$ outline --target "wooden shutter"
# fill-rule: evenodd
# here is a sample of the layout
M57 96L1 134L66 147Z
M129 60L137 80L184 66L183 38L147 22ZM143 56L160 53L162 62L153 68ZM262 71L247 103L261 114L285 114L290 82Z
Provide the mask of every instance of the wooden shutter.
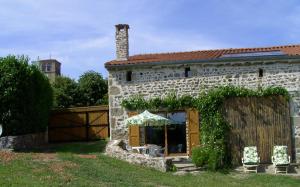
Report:
M200 145L199 136L199 114L197 110L195 109L189 109L187 112L188 121L188 125L189 141L189 155L191 155L191 152L192 148L197 146Z
M130 125L129 128L129 142L130 146L140 146L140 139L139 126L137 125ZM129 112L128 115L129 117L139 114L136 112Z

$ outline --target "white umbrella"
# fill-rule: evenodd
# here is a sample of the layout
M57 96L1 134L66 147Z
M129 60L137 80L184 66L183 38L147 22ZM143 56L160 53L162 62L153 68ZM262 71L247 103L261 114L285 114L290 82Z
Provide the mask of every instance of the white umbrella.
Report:
M164 117L154 114L150 113L149 111L145 110L144 112L135 116L129 118L125 120L125 124L127 125L131 125L148 126L161 126L174 124L178 124L178 123L174 121Z

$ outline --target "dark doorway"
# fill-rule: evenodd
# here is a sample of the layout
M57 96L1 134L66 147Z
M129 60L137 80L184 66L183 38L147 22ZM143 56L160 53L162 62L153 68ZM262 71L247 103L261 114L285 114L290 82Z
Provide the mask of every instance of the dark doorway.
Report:
M177 123L169 126L168 125L167 132L167 138L168 150L168 154L181 153L186 153L186 112L175 112L171 113L168 113L167 117Z
M146 128L145 126L146 134L146 142L144 143L149 144L153 144L163 147L165 147L165 134L164 130L165 131L164 127L159 127L147 126Z
M169 154L176 153L186 153L186 126L185 124L183 125L172 125L167 128L167 136L168 148L168 152Z

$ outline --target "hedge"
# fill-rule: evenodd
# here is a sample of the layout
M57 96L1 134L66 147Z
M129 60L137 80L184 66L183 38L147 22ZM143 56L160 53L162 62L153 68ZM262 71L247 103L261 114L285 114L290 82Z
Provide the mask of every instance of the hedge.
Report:
M3 127L3 136L12 135L20 135L24 134L42 132L46 130L48 122L50 110L52 106L52 89L47 77L41 73L36 65L28 65L29 58L22 56L18 57L14 56L7 56L0 59L0 123Z

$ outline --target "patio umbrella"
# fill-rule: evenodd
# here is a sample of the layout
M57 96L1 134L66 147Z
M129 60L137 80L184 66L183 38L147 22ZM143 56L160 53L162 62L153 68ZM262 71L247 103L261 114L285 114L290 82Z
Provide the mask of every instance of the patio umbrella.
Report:
M135 116L129 118L125 120L125 124L127 125L131 125L148 126L161 126L173 124L178 124L178 123L174 121L164 117L154 114L150 113L149 111L145 110L144 112Z

